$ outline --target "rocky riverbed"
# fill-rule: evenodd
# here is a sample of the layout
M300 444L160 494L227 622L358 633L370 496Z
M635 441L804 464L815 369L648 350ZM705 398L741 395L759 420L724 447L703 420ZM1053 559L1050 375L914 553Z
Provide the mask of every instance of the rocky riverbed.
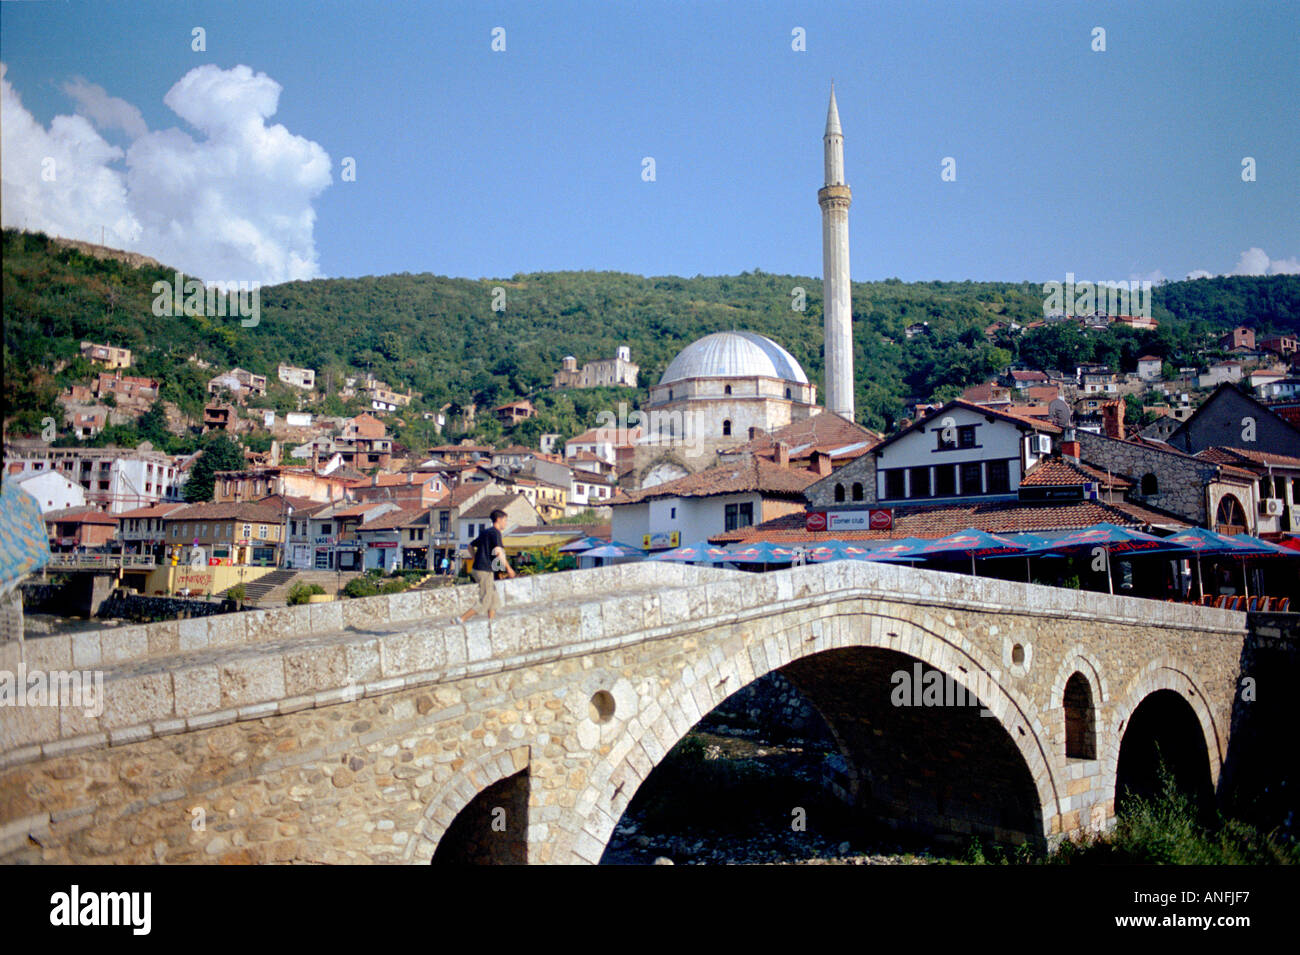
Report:
M717 724L708 728L696 727L644 784L618 824L602 861L606 864L696 864L917 865L948 861L923 846L900 846L867 827L823 788L821 780L828 753L823 742L798 737L777 741L768 739L756 729Z

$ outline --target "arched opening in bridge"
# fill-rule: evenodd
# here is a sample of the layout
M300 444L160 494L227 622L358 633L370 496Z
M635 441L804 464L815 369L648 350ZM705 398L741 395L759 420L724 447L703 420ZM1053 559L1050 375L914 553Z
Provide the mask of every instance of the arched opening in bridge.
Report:
M1116 779L1116 810L1121 811L1135 798L1152 799L1162 792L1162 765L1178 789L1192 798L1198 809L1207 810L1214 804L1207 747L1200 722L1190 703L1177 691L1162 689L1147 696L1134 711L1124 728L1119 751Z
M1066 757L1092 760L1096 758L1095 716L1091 689L1087 680L1081 673L1075 672L1066 683L1063 702L1065 722Z
M528 808L530 784L529 773L526 769L497 781L482 791L462 809L440 839L431 861L435 865L445 864L456 865L490 864L521 865L527 863Z
M846 841L854 850L878 852L902 843L959 856L974 837L991 843L1044 845L1039 793L1021 751L1008 731L965 686L966 672L943 673L906 654L881 648L852 647L822 652L797 660L732 695L692 728L648 775L626 805L601 861L625 864L664 854L679 861L759 861L770 853L788 861L832 853ZM793 741L781 728L804 711L815 716L816 727L801 722ZM754 854L746 858L713 856L737 845ZM1019 725L1010 731L1028 734L1028 728Z

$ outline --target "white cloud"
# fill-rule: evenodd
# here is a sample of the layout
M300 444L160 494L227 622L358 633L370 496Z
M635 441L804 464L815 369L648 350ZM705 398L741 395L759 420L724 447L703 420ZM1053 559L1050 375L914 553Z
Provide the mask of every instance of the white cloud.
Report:
M1259 276L1285 274L1300 274L1300 256L1286 259L1271 259L1264 250L1258 247L1253 247L1240 253L1237 263L1231 271L1223 274L1237 276ZM1187 278L1192 279L1213 277L1215 274L1200 268L1188 273Z
M225 71L209 64L190 71L168 91L163 102L200 134L199 139L177 127L150 132L137 107L78 77L63 86L81 115L54 117L47 131L26 111L0 68L3 224L96 242L103 236L106 243L146 254L206 280L280 282L319 276L312 202L332 181L330 158L318 144L265 121L276 112L281 87L272 79L243 65ZM95 128L122 130L131 141L125 152L106 141ZM54 181L42 177L46 156L54 159Z
M147 133L147 126L139 109L122 99L110 96L102 87L88 82L79 76L63 85L64 92L76 101L79 113L89 119L100 129L121 129L132 139Z

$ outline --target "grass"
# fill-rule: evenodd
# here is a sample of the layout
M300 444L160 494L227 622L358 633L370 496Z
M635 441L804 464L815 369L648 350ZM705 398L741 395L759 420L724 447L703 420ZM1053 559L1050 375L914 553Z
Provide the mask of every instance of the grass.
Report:
M970 865L1046 864L1069 865L1271 865L1300 863L1300 847L1273 832L1265 832L1246 822L1199 809L1191 797L1177 788L1174 778L1162 764L1159 773L1161 791L1150 798L1131 798L1119 813L1115 827L1105 834L1065 842L1050 856L1026 846L1011 849L972 840L961 860Z

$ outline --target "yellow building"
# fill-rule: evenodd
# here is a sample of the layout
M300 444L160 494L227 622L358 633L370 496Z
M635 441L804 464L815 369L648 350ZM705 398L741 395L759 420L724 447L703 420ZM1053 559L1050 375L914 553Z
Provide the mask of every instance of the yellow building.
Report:
M280 564L286 514L274 507L248 503L200 503L173 512L164 519L164 533L168 556L173 564L193 566L276 566Z

